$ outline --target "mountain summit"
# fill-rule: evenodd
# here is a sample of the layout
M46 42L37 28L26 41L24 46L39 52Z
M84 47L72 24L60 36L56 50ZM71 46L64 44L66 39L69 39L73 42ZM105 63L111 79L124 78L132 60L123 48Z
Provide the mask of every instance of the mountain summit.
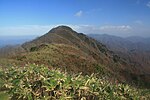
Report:
M25 48L27 50L31 49L31 47L43 44L44 43L48 43L46 44L52 43L65 44L75 46L81 49L86 52L88 52L88 53L92 51L95 52L99 53L103 52L108 53L107 51L110 51L105 47L106 46L93 39L87 36L82 33L78 33L70 28L71 27L65 26L58 26L58 27L51 29L49 32L42 36L30 42L28 42L22 45L24 49Z
M88 55L92 56L95 59L99 61L100 61L100 62L105 64L109 62L109 58L111 57L110 52L105 46L106 45L104 45L93 39L87 36L82 33L78 33L70 28L71 27L65 26L58 26L58 27L51 29L49 32L42 36L32 41L26 43L21 46L26 50L29 51L31 50L31 48L44 44L63 44L72 46L80 50Z
M49 62L52 63L56 65L56 66L67 67L66 69L68 70L72 70L72 72L82 72L83 74L87 74L99 71L96 69L102 69L99 67L95 65L99 65L97 64L106 65L110 65L110 63L113 63L113 57L108 49L102 44L91 38L87 36L82 33L78 33L67 26L58 26L58 27L51 29L49 32L42 36L37 38L32 41L24 43L22 46L28 53L25 58L28 58L25 60L28 61L27 59L30 58L30 60L33 56L36 57L35 52L37 53L38 51L38 57L41 53L41 56L37 58L45 61L45 58L51 59L56 59L54 60ZM33 62L41 62L34 59L36 58L32 58ZM46 54L46 55L40 52L47 52L50 54ZM32 53L34 55L31 57ZM52 46L53 48L53 49L51 48ZM44 62L47 63L47 61ZM23 60L25 59L20 59ZM60 60L55 60L58 59Z
M73 31L73 29L67 26L61 25L63 26L59 26L52 29L49 31L53 32L61 30L68 31Z

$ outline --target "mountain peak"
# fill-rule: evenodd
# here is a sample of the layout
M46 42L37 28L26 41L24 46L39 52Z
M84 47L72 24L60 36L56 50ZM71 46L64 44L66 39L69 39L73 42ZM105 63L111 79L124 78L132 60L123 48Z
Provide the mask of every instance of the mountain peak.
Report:
M60 26L58 26L50 30L50 32L54 32L62 30L69 31L73 31L73 29L68 26L62 25Z

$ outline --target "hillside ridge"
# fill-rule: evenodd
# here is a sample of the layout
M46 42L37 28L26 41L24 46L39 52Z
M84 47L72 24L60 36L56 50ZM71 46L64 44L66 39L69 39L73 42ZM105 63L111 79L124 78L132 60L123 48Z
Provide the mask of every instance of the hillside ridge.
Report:
M141 76L141 70L132 65L125 60L127 59L123 59L119 56L113 52L108 49L105 45L90 37L82 33L79 33L67 26L59 26L52 29L47 33L31 41L25 43L21 45L24 50L23 53L17 53L19 54L10 58L14 59L12 60L18 64L24 64L29 62L30 63L43 64L57 68L59 68L70 73L82 73L85 75L89 75L93 73L96 73L100 76L98 77L107 76L109 80L113 82L117 80L118 81L124 83L132 83L137 84L135 85L140 86L142 85L140 84L145 84ZM147 81L146 84L148 84Z

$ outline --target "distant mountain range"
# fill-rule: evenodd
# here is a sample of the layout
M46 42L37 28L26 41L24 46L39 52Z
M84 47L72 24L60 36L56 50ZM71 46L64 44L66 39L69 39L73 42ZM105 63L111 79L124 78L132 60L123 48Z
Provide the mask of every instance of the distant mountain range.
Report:
M32 40L33 39L37 37L35 36L0 36L0 48L8 45L16 45L21 44L28 41Z
M105 34L89 34L87 35L97 40L102 43L104 43L107 47L116 52L116 51L121 52L119 51L125 52L137 50L135 51L150 51L150 38L146 38L135 36L127 37L125 38L111 35Z
M90 37L94 38L100 42L104 44L111 50L117 54L121 57L125 59L127 59L128 62L137 67L141 68L145 73L149 74L150 72L150 38L135 37L134 35L134 37L130 37L124 38L110 35L104 34L89 34Z

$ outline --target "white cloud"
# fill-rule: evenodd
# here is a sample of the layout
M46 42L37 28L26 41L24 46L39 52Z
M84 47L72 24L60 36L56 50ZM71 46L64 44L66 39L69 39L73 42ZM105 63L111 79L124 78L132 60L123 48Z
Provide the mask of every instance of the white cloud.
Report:
M68 25L78 32L87 34L92 33L98 32L97 31L97 27L92 25Z
M102 26L101 25L100 30L105 31L127 31L131 29L131 26L127 25L115 26L111 26L107 25L109 26Z
M83 11L82 10L78 11L75 15L77 17L81 17L83 15Z
M131 26L127 25L121 25L117 26L113 25L104 25L100 26L88 25L67 25L71 27L78 32L84 33L87 34L109 34L113 35L124 36L129 34L133 31Z
M143 23L143 21L139 20L137 20L133 23L140 25L144 24Z
M150 8L150 0L146 5L146 6Z
M0 35L11 35L9 36L14 35L35 35L44 34L49 31L53 26L54 28L54 25L24 25L22 26L5 27L0 27Z
M91 25L86 25L82 24L84 25L79 24L81 25L67 24L56 24L58 25L54 24L56 25L27 25L11 27L0 27L0 35L7 35L11 36L16 35L34 35L39 36L43 35L48 32L48 31L52 29L51 28L61 25L65 25L70 27L74 30L80 33L91 34L107 34L121 36L131 36L133 35L144 36L142 35L146 36L150 36L150 28L148 27L139 26L133 25L132 27L129 25L103 25L99 26Z

